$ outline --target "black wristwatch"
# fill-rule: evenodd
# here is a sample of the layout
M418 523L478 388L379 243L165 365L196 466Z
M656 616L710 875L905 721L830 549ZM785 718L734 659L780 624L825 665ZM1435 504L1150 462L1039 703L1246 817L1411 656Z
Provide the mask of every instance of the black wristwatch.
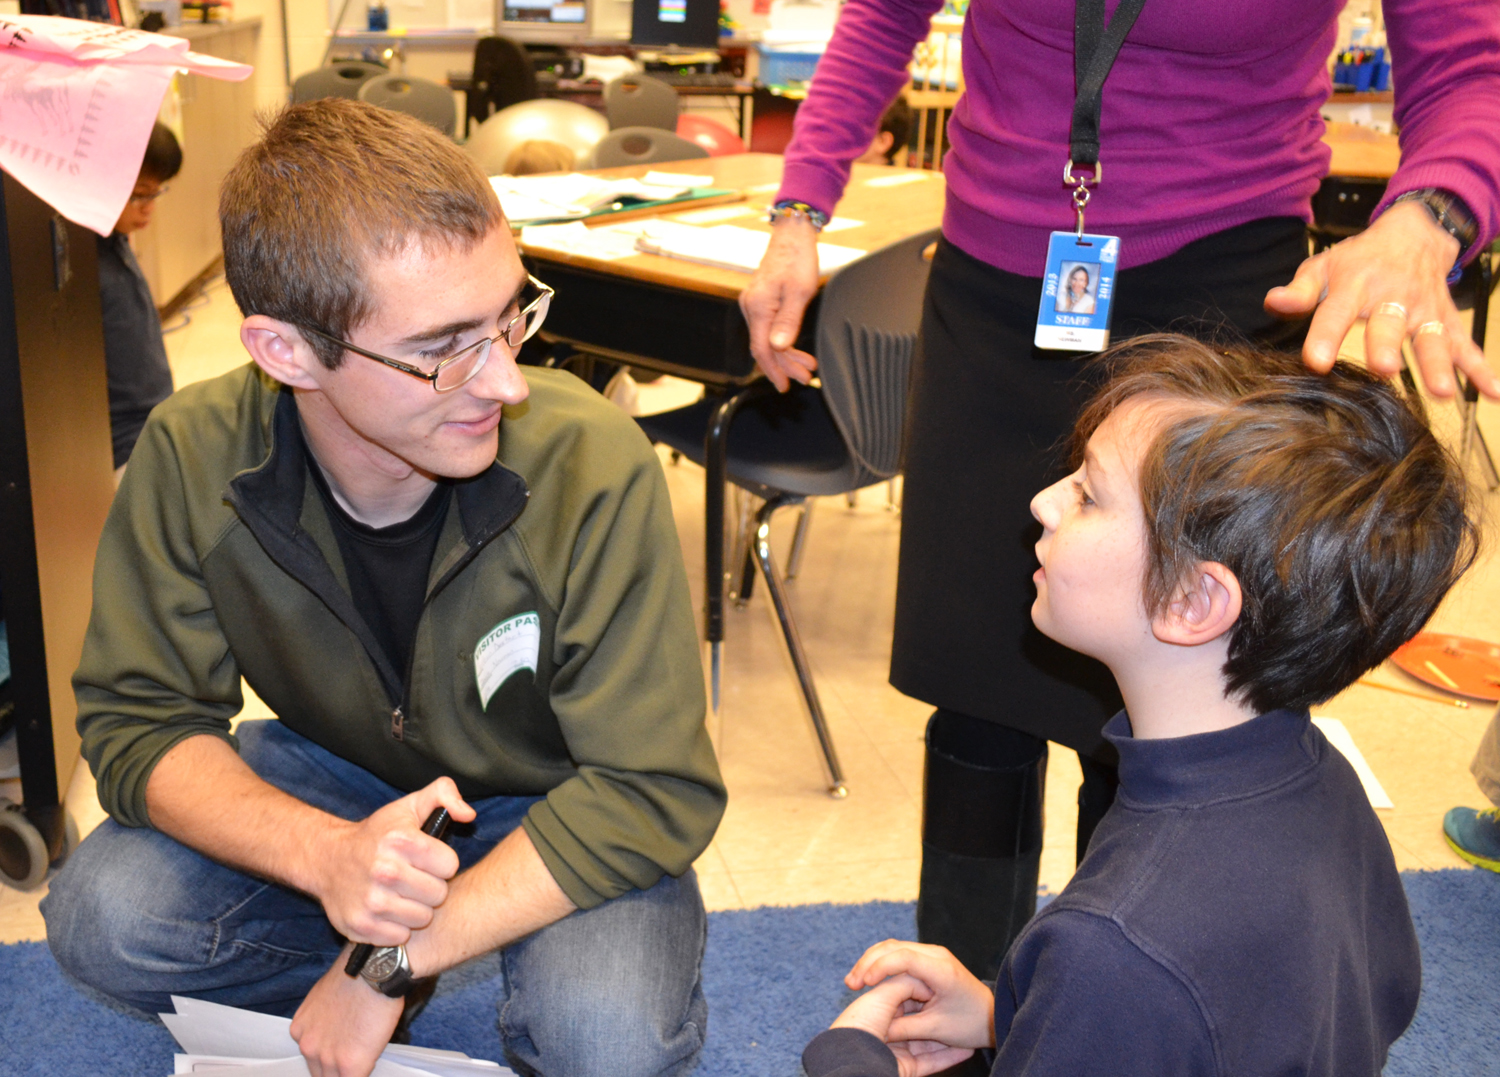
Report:
M404 946L375 948L359 973L360 977L386 997L403 998L423 982L412 975Z
M1478 238L1478 224L1472 212L1463 200L1451 192L1438 188L1424 188L1403 193L1393 201L1392 205L1410 201L1422 204L1432 215L1436 223L1460 243L1458 261L1462 259Z

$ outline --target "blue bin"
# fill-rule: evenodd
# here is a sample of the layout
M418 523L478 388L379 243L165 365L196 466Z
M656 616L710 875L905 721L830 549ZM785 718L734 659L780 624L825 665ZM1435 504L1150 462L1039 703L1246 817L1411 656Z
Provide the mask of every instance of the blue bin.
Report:
M758 45L759 61L759 81L767 85L786 85L810 82L822 53L775 51Z

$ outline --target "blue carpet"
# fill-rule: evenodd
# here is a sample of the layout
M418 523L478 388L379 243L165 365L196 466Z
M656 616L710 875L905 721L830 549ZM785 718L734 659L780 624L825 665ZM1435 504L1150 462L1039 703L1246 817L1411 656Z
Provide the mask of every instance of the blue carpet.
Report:
M840 978L866 946L885 937L911 937L915 926L911 904L874 902L867 905L772 908L711 914L704 978L712 1017L698 1077L792 1077L803 1045L837 1013L848 996ZM1425 958L1422 1003L1412 1027L1393 1049L1385 1077L1463 1074L1467 1077L1500 1077L1496 1032L1500 995L1500 876L1485 871L1459 869L1403 875ZM0 1077L157 1077L170 1071L174 1043L159 1023L115 1008L64 980L43 943L0 946ZM478 1057L501 1059L490 982L499 972L496 959L482 959L444 976L438 995L414 1026L414 1043L460 1050Z

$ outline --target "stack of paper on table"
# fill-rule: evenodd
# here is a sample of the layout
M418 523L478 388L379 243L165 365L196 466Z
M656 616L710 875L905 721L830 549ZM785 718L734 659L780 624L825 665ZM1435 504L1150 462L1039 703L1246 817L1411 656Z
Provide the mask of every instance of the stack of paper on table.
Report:
M758 266L769 244L770 232L729 225L701 227L664 220L633 222L638 234L635 246L643 251L726 269L753 272ZM826 275L864 256L868 252L855 248L820 242L817 246L820 275ZM618 229L630 229L632 224L614 226Z
M174 1074L213 1074L252 1077L308 1077L309 1071L290 1033L291 1020L194 999L172 996L177 1013L159 1015L185 1053L175 1055ZM383 1051L371 1077L515 1077L514 1072L492 1061L471 1058L459 1052L392 1044Z
M644 179L608 179L578 173L515 177L507 176L491 177L490 182L499 197L507 219L513 223L535 220L580 217L619 200L659 201L680 198L694 188L695 184L686 181L706 178L653 172Z

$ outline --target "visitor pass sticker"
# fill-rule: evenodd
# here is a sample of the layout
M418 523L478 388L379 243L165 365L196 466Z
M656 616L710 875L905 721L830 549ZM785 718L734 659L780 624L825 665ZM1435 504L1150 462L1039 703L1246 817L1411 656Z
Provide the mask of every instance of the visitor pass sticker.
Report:
M475 672L482 709L487 706L490 698L513 674L522 669L536 671L541 635L539 614L533 611L514 617L499 624L478 641L474 652Z

